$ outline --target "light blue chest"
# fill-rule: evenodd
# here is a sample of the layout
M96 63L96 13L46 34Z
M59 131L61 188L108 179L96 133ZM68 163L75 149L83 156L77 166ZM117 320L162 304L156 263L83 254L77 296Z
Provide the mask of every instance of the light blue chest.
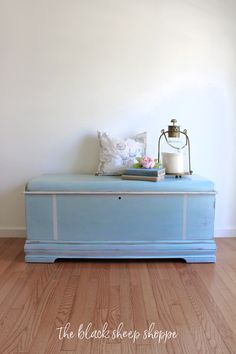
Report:
M189 262L215 262L214 224L214 213L215 195L214 186L212 182L197 176L190 176L179 179L172 177L166 177L164 181L158 182L124 181L117 177L82 175L47 175L31 180L26 187L25 198L26 205L27 239L25 246L26 261L33 262L52 262L58 258L182 258Z

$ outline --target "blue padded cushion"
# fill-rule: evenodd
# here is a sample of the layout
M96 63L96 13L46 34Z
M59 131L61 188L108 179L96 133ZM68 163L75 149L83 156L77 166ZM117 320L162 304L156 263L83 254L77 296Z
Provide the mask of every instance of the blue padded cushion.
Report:
M183 192L187 191L196 192L214 192L214 183L202 177L196 175L188 176L184 176L178 179L173 176L165 176L164 180L158 182L154 182L133 180L122 180L120 176L101 176L77 174L49 174L40 176L29 181L26 186L26 191L47 191L82 192L158 192Z

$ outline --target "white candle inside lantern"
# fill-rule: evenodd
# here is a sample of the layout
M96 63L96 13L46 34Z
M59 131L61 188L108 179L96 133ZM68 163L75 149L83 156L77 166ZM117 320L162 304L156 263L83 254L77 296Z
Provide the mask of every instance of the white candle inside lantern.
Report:
M166 173L175 174L180 174L184 173L184 157L182 153L181 152L175 153L168 153L164 152L166 153L162 153L162 163L166 170Z

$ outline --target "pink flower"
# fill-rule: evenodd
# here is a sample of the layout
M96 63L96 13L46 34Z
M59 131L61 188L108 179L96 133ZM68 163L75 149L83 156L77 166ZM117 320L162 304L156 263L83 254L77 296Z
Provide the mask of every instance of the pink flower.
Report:
M141 158L140 163L143 168L153 168L155 166L155 162L154 159L151 158L147 156L145 156Z

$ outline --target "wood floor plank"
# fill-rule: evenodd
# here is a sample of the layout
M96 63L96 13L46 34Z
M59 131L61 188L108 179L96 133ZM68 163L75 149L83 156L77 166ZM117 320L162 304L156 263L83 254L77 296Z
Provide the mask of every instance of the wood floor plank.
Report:
M108 308L109 300L109 290L108 292L109 286L109 280L110 264L107 262L98 262L96 265L95 261L92 268L91 277L95 276L94 277L96 278L98 287L97 291L97 295L96 308L101 309L106 309Z
M185 352L188 351L200 353L203 351L207 353L211 354L212 350L211 346L208 341L205 335L205 331L200 321L193 305L189 296L187 289L184 287L180 277L177 271L179 264L175 263L174 265L169 265L172 271L170 273L167 266L165 272L167 271L169 280L178 298L176 305L180 305L178 309L174 303L171 308L173 312L174 323L178 332L182 347L184 348ZM190 266L187 264L183 264L186 270ZM174 312L177 308L177 313ZM165 285L168 287L168 284Z
M95 296L97 289L96 285L93 280L92 282L90 277L91 271L93 264L85 262L81 263L81 267L78 286L77 287L72 308L70 319L72 330L76 332L80 324L88 324L91 320L86 312L86 307L88 298L90 300L91 296ZM75 351L78 344L78 338L74 337L75 338L69 340L64 338L61 349L65 351ZM91 294L91 288L94 293L95 294ZM87 341L84 341L88 346Z
M107 321L109 330L112 331L116 330L121 322L122 322L121 315L121 276L124 265L122 262L111 262L110 264L108 289L107 289L109 296L108 295L109 300L108 309ZM108 343L119 343L121 342L120 338L116 338L114 339L110 339L109 338Z
M15 246L15 241L11 242L13 241L8 238L0 238L0 253L2 257L4 255L4 251L10 246L8 245L14 244Z
M106 343L105 352L105 354L120 354L122 353L121 344L119 343L112 344L108 343Z
M236 273L233 269L233 267L227 264L223 264L225 265L221 266L224 271L224 273L226 273L229 278L228 285L229 283L233 286L230 288L234 290L231 291L235 294L236 282Z
M217 264L228 264L234 267L236 267L236 261L235 252L234 248L235 238L221 238L223 239L216 238L217 252Z
M45 280L41 273L37 276L28 278L30 279L25 285L20 294L20 296L16 297L12 308L21 309L20 315L12 325L13 325L8 335L7 343L3 346L2 345L2 350L7 352L10 351L28 351L31 347L32 341L36 336L38 332L40 321L45 309L47 308L47 303L54 288L56 282L50 277L46 283Z
M162 276L161 278L159 268L163 269L167 263L164 264L160 263L161 264L150 263L148 266L149 271L152 283L156 306L158 314L157 320L158 328L162 330L171 331L175 331L174 324L174 319L172 316L171 310L168 302L167 301L168 297L167 296L168 289L166 289L166 281L163 282ZM165 350L169 353L180 353L184 351L181 345L181 340L178 336L174 341L167 341L165 346L164 346L163 350ZM172 284L171 287L172 289Z
M78 276L74 275L70 275L68 271L68 282L65 288L61 302L57 312L51 332L49 336L45 350L46 353L59 353L62 345L62 339L59 338L61 334L59 328L63 327L69 322L74 300L75 295L78 284ZM70 273L74 274L73 272Z
M130 280L131 296L131 300L133 311L133 317L135 326L134 330L136 330L140 333L142 333L147 329L148 325L148 319L146 315L144 304L144 299L141 282L140 279L140 270L141 272L143 267L142 263L138 262L134 262L129 264L129 274ZM142 337L141 335L139 339L138 339L140 344L147 344L147 340L145 343Z
M157 354L162 353L161 349L159 347L160 351L158 351L158 348L152 345L137 344L136 347L136 354Z
M183 284L185 288L194 310L203 329L205 333L205 337L207 338L208 342L207 342L210 347L210 352L219 353L229 353L227 348L219 333L217 328L208 311L208 309L205 305L204 301L202 301L202 297L199 294L199 287L197 290L196 284L193 282L192 277L189 277L189 273L191 272L191 266L183 268L180 264L177 267L179 273Z
M132 305L131 285L130 283L129 272L129 268L127 263L125 263L121 266L120 271L120 321L124 324L124 328L128 331L134 331L134 309ZM121 341L122 354L135 354L135 350L136 346L131 340L127 339Z
M68 275L66 271L65 266L69 265L62 265L62 267L58 267L58 272L54 273L50 279L47 287L50 289L48 293L48 297L44 297L44 295L47 290L48 289L44 290L42 295L39 300L38 307L42 306L40 317L39 317L38 310L35 314L35 317L41 318L37 329L41 334L41 338L38 336L34 336L30 344L30 348L32 352L36 352L39 354L45 353L50 334L54 329L55 333L56 331L55 324L55 320L54 320L58 313L60 304L62 300L64 290L68 282ZM44 339L42 342L42 338ZM56 339L56 333L55 334Z
M144 303L145 312L148 323L157 321L158 316L154 295L151 280L150 275L148 271L147 264L143 263L141 272L139 272L140 283L141 285Z
M214 303L220 308L224 314L225 319L236 334L236 316L235 312L236 300L235 296L231 293L230 293L228 289L224 284L217 273L214 266L207 269L203 269L200 265L194 265L193 269L197 271L198 276L203 282L207 288L209 292L213 298ZM196 277L192 278L196 280Z
M228 307L221 295L217 295L219 294L216 289L210 285L209 273L206 278L205 275L207 273L207 269L201 269L201 272L199 273L198 265L192 265L190 269L191 271L190 277L191 281L195 286L196 292L201 297L204 304L211 318L215 325L217 330L221 337L221 339L225 344L230 353L234 353L236 346L235 325L234 327L235 317L234 313L229 314ZM219 342L217 342L217 346L219 346ZM196 273L196 268L198 270Z
M113 262L107 263L109 262L99 262L96 267L96 277L98 285L98 290L96 296L96 309L93 318L94 329L100 330L106 325L108 330L111 332L117 327L120 320L120 296L119 279L119 275L116 270L116 264ZM91 348L91 353L95 352L99 353L103 353L107 352L109 343L115 344L119 342L119 339L112 340L109 334L109 338L104 339L100 340L93 340Z
M87 296L86 302L84 305L84 310L80 317L79 318L79 322L77 319L77 323L85 325L84 326L84 330L90 322L92 325L92 330L95 329L99 329L101 328L100 324L101 323L96 321L97 317L102 323L101 317L99 316L99 312L100 310L96 308L97 300L98 285L98 281L96 277L91 277L88 291ZM93 352L92 349L97 340L95 339L77 339L76 348L75 347L76 353L83 353L88 354ZM90 337L90 333L89 331L89 335ZM98 325L95 324L98 323Z
M121 320L120 307L120 287L118 286L111 286L109 290L109 304L107 318L108 328L112 331L116 330ZM111 341L115 342L120 342L120 340L121 339L117 338Z
M236 277L235 279L231 277L230 276L229 267L221 266L222 267L215 266L215 270L217 275L216 279L217 287L223 288L224 289L223 294L223 296L228 303L231 304L231 309L236 315Z
M22 245L23 247L22 240L20 239L9 239L4 245L4 247L2 251L1 250L0 267L0 276L6 272L9 266L11 266L15 258L20 254L22 254Z
M29 286L28 287L30 280L35 281L35 277L33 273L22 274L19 276L18 272L14 272L9 274L8 281L3 284L5 285L1 287L0 294L0 326L1 333L7 336L12 327L12 311L14 314L14 310L16 310L16 313L22 312L22 308L16 309L16 307L21 297L24 305L30 295Z
M227 246L229 251L234 250L232 251L236 251L236 247L235 240L234 238L226 238L222 239L224 240L220 239L219 243L220 241L222 246L222 243Z

